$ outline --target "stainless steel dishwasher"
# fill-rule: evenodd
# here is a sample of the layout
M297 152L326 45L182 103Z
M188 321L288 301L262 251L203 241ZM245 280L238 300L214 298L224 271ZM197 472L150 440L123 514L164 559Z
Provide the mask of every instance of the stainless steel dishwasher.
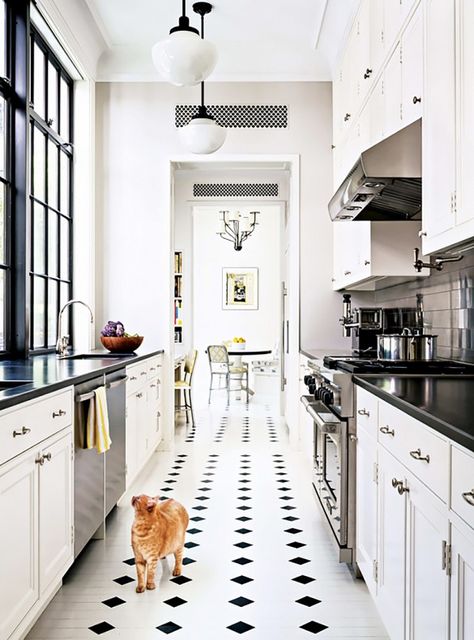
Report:
M76 558L91 538L103 538L105 534L105 519L125 491L125 405L126 401L125 384L127 378L124 368L104 376L97 377L75 386L75 428L74 495L74 554ZM104 384L106 388L111 442L111 448L104 454L99 454L96 449L85 449L86 427L89 404L94 397L94 390Z

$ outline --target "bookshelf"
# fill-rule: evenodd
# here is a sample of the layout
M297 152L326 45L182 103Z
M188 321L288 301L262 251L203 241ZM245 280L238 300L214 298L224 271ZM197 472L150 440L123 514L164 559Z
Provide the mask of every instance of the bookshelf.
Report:
M182 322L183 304L183 299L182 295L183 291L183 258L181 250L174 253L174 342L178 344L183 344L183 326Z

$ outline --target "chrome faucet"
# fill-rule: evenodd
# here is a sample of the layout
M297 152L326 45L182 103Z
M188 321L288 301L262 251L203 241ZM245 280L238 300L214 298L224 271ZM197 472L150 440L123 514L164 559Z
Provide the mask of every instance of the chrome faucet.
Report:
M74 304L80 304L84 306L89 310L91 318L91 325L94 320L92 311L88 304L82 301L77 299L73 299L64 304L64 305L60 311L58 318L58 334L56 346L56 352L58 356L62 356L66 355L69 344L69 335L62 335L62 320L64 311L70 306Z

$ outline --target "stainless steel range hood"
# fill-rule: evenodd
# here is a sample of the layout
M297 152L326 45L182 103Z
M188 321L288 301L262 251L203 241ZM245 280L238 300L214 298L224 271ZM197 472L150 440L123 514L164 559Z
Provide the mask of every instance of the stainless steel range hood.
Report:
M338 189L329 204L329 212L332 220L389 221L417 219L421 217L422 186L421 179L421 119L415 122L363 152L359 159Z

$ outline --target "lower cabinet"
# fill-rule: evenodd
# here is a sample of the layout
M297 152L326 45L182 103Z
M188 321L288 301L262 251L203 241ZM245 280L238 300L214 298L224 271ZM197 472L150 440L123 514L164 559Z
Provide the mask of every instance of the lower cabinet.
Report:
M474 637L474 531L462 523L452 525L451 534L452 589L451 594L451 638L458 640L469 640Z

